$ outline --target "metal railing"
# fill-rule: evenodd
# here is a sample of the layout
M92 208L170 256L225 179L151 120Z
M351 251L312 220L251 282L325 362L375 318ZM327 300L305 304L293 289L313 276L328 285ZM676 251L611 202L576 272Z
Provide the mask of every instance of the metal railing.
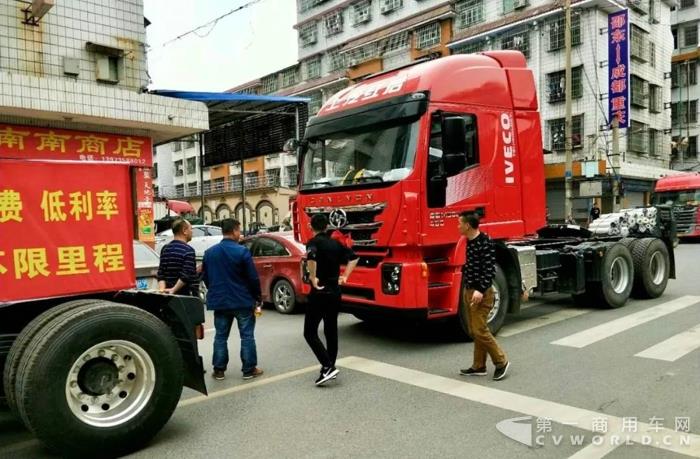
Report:
M246 177L245 180L246 191L253 191L262 189L277 188L282 186L289 187L294 187L296 184L296 176L286 178L283 182L279 176L275 175L265 175L257 177ZM227 178L222 181L212 182L205 183L203 189L204 195L208 195L223 194L229 192L239 193L243 190L240 178L234 179ZM201 195L200 183L196 185L189 185L184 188L172 187L160 187L159 192L160 196L172 199L192 197Z

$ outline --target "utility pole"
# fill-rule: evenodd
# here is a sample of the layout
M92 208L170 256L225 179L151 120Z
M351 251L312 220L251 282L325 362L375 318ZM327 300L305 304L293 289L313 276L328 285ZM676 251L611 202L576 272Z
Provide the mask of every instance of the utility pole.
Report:
M565 174L565 219L567 220L573 216L573 196L572 181L573 183L572 158L572 79L571 56L572 51L571 34L571 0L565 0L565 27L564 31L565 39L565 153L566 157Z
M620 161L619 138L619 120L617 116L614 116L612 120L612 164L613 174L612 193L613 197L612 208L613 213L619 212L620 208L619 201L619 181Z

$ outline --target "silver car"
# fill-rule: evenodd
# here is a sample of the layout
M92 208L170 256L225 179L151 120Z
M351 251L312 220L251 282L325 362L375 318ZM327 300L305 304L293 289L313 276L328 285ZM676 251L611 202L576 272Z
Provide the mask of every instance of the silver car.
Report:
M160 261L159 255L149 246L141 241L133 240L136 281L136 288L140 290L158 290L158 284L157 275Z
M198 259L201 259L207 249L221 241L223 237L222 231L220 227L209 225L193 225L192 230L192 239L188 244L195 249L195 254ZM172 230L167 230L156 235L156 251L159 253L166 244L173 240L173 234Z

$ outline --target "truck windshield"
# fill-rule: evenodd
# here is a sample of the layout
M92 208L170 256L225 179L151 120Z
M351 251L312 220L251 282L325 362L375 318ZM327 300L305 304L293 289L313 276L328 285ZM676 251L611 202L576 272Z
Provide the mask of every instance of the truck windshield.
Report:
M415 157L418 129L418 122L408 122L404 121L370 126L359 129L342 131L329 134L321 138L310 138L304 157L302 189L310 189L347 186L360 184L398 181L407 177L412 170Z
M657 192L654 195L654 204L661 205L697 205L700 201L700 190L673 190L675 191Z

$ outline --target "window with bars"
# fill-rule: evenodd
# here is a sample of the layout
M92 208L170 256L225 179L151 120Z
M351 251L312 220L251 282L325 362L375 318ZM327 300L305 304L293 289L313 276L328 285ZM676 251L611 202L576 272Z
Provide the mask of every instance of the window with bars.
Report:
M375 42L354 49L347 52L346 61L348 65L352 66L375 58L379 56L379 49L378 47L379 43Z
M463 29L484 21L484 0L460 0L455 4L456 18L456 27L459 29Z
M663 156L664 139L663 132L659 130L650 128L648 131L648 136L649 154L652 156Z
M687 62L673 63L672 66L672 87L683 87L689 85L693 85L697 84L697 61L685 61Z
M380 7L380 12L383 14L387 14L391 12L395 11L403 7L403 0L381 0Z
M352 5L352 13L353 25L357 25L371 21L371 4L370 0L364 0L359 2Z
M684 47L688 48L689 47L697 47L698 43L698 24L693 24L684 27L683 30L684 43Z
M656 4L656 0L649 0L649 22L652 23L658 23Z
M183 165L183 161L181 160L174 162L175 171L175 175L176 177L180 177L184 175Z
M650 84L649 87L649 111L653 113L661 113L663 109L663 89L661 86Z
M529 58L529 31L522 31L520 32L512 33L504 35L500 38L501 49L506 50L519 50L524 54L526 58Z
M321 77L322 72L321 65L321 59L319 55L317 57L307 60L305 64L306 74L306 79L310 80Z
M390 53L408 48L410 44L410 39L408 31L404 31L393 35L384 40L381 46L383 55L384 54Z
M529 0L502 0L503 11L503 15L529 6Z
M316 91L312 93L305 96L309 98L308 107L309 115L316 114L320 109L322 105L322 95L321 91Z
M196 158L187 158L186 166L187 174L192 174L196 173Z
M697 123L698 116L697 109L698 100L692 100L687 104L684 102L671 103L671 113L672 123L677 123L686 124Z
M631 151L642 154L648 153L648 125L634 120L632 120L628 130L628 150Z
M627 4L633 9L642 14L647 14L649 7L648 2L649 4L649 0L627 0Z
M340 48L334 48L327 53L326 56L328 64L329 71L331 72L346 68L345 58L345 54L340 52Z
M279 75L275 74L264 77L261 79L262 91L263 94L269 94L274 92L278 90L278 76Z
M439 21L419 28L415 31L416 41L416 49L426 49L440 44L441 38L441 29Z
M680 8L688 8L692 7L696 5L696 0L680 0Z
M632 24L630 31L631 37L631 57L646 62L648 58L647 43L647 33L642 29Z
M299 82L299 71L298 67L295 67L284 70L282 73L282 87L287 87L295 85Z
M486 42L483 40L476 40L454 47L453 50L453 54L468 54L480 52L484 51L486 48Z
M565 150L565 117L548 121L550 136L550 146L551 150ZM583 115L577 115L572 117L572 148L577 148L582 146L583 132Z
M549 44L548 51L555 51L564 48L565 44L565 17L561 17L549 23ZM582 43L581 24L581 19L579 15L573 15L571 25L571 34L572 46L580 45Z
M309 23L302 26L299 32L299 39L303 48L314 44L317 42L317 35L318 25L316 21Z
M561 102L565 100L565 71L560 71L547 74L548 100L551 103ZM572 99L581 98L583 95L583 66L572 68Z
M324 18L324 22L326 33L325 32L326 37L338 34L343 31L343 14L342 10L338 10L325 16Z
M649 51L649 63L652 68L656 68L656 45L654 42L650 42Z
M635 75L631 75L631 104L640 107L644 108L648 107L648 82L645 80Z

